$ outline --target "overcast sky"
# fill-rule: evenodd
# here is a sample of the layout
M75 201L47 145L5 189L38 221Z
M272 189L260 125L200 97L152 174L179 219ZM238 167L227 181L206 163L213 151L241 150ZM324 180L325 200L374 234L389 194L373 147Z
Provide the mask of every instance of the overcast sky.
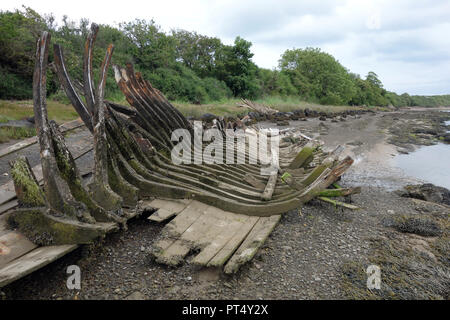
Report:
M136 18L153 19L166 31L178 28L218 37L230 45L236 36L240 36L252 42L253 60L259 67L272 68L277 66L280 56L286 49L312 47L318 47L331 54L351 71L364 76L371 70L378 74L386 89L400 93L407 92L411 94L450 94L450 1L446 0L289 0L268 1L262 0L186 0L182 1L162 0L154 1L150 0L102 1L97 0L55 1L49 0L29 1L1 1L0 10L20 8L22 4L31 7L40 13L53 13L59 22L64 14L75 20L85 17L94 22L113 25L122 21L129 21Z

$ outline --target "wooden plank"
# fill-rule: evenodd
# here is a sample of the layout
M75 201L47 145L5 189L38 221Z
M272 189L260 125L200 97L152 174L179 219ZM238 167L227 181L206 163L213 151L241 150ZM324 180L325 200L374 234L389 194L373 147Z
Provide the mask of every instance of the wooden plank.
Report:
M185 201L169 200L159 199L155 199L148 204L148 207L159 208L158 210L148 217L148 221L149 220L157 222L162 222L178 214L186 208L186 206L192 201L190 200Z
M218 267L223 265L241 244L247 236L257 222L261 218L254 216L249 216L247 221L242 224L241 226L231 238L215 256L211 259L207 265L209 267Z
M255 225L244 241L228 262L225 266L224 271L226 274L234 273L238 270L240 266L247 262L251 260L256 253L259 248L260 248L281 218L281 214L268 217L261 217Z
M18 204L18 200L13 200L11 201L10 201L1 205L0 206L0 217L4 215L4 213L12 208L16 207Z
M38 247L26 238L20 233L16 231L11 231L1 236L0 237L0 269L4 267L6 264L19 257Z
M0 236L1 236L11 231L7 223L7 219L9 215L9 213L5 213L7 214L0 215Z
M318 199L322 201L327 202L333 204L336 208L336 206L340 206L353 210L357 210L361 209L361 208L354 205L342 202L335 200L333 200L327 197L319 196Z
M155 252L155 256L157 257L163 254L163 252L173 244L198 218L204 214L208 206L204 204L197 201L192 201L184 210L177 215L177 217L167 224L164 228L161 234L161 238L154 244Z
M200 253L196 255L192 262L197 265L206 266L217 253L223 248L248 220L250 216L241 215L228 212L224 212L229 218L227 223L217 235Z
M161 255L158 255L156 260L158 263L162 263L167 265L174 266L178 265L182 262L184 257L188 254L190 250L190 246L183 242L183 241L179 239L175 241L167 248L167 249L163 251Z
M28 138L17 143L0 150L0 158L1 158L7 155L37 143L37 136L33 136L35 137ZM60 126L60 129L62 133L70 131L80 127L84 126L84 124L81 119L77 119L72 121L68 122L65 123Z
M264 191L261 196L261 199L266 201L271 200L276 184L278 176L278 171L275 171L277 172L271 174L265 187Z
M77 248L79 245L62 245L60 246L49 246L37 248L17 259L11 262L1 269L0 270L0 288L10 283L31 273L36 270L45 266Z
M201 245L201 241L207 241L207 232L214 226L214 222L212 220L216 219L213 212L209 211L212 208L196 201L193 202L194 206L199 206L200 208L204 208L201 215L187 228L185 230L174 242L157 257L157 262L158 262L174 266L180 264L185 256L188 254L191 249ZM179 214L173 221L177 220L180 216Z
M171 211L169 211L163 208L162 208L160 209L159 209L147 218L148 220L160 223L171 218L177 214L177 212Z
M245 182L246 182L250 185L257 189L259 189L263 190L265 187L264 183L257 179L251 174L246 174L244 177Z

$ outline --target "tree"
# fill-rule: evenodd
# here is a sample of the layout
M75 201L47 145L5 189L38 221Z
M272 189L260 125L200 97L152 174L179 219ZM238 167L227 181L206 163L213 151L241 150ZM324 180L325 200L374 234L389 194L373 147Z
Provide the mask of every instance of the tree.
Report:
M353 82L346 69L333 57L317 48L307 48L305 49L298 49L286 50L283 54L279 62L279 66L282 72L288 75L294 87L298 90L298 94L307 99L319 100L321 103L334 104L346 104L350 102L355 92L355 87Z
M251 61L253 54L250 50L252 43L238 36L234 42L234 46L222 46L221 49L217 54L215 73L215 76L220 80L224 81L236 97L241 97L254 98L258 96L260 92L260 85L257 76L258 67Z
M140 19L137 19L132 22L125 22L120 24L120 28L129 39L133 45L128 48L128 53L132 55L136 63L145 69L155 70L160 67L166 68L174 66L175 60L175 39L165 34L157 24L152 20L148 21Z

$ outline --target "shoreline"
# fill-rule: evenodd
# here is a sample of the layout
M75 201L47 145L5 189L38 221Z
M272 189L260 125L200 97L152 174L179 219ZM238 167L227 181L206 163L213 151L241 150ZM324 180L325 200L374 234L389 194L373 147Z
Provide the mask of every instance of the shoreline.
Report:
M305 121L292 121L288 124L302 126L305 135L318 134L313 137L323 140L325 149L331 149L340 144L348 147L346 152L355 159L355 163L339 183L344 187L362 186L362 192L352 196L347 200L360 207L359 211L349 211L315 200L296 210L284 214L279 224L256 256L235 275L227 276L216 269L199 269L190 264L169 268L156 263L147 251L163 226L148 221L145 216L130 223L128 231L110 235L101 243L79 249L46 267L2 289L7 299L256 299L449 299L445 286L449 282L448 248L450 207L400 196L396 190L407 184L417 182L413 178L404 176L393 170L391 160L403 148L389 142L392 137L391 128L401 122L405 126L416 129L416 118L407 111L348 116L345 121L333 122L312 118ZM401 221L410 221L411 217L437 224L443 233L435 236L423 236L410 232L401 232L396 229ZM380 265L383 274L382 291L367 291L365 270L369 264ZM79 265L82 271L82 289L73 291L66 288L66 267L73 264ZM433 137L425 137L410 142L432 142ZM274 122L262 122L261 126L274 126ZM422 280L417 284L411 275ZM73 134L70 139L76 139L78 134Z

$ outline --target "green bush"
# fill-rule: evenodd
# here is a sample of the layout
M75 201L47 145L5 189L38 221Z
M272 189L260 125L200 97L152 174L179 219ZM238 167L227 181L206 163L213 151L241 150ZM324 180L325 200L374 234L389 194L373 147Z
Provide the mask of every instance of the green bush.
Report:
M7 70L0 65L0 99L16 99L20 100L24 99L28 99L32 97L32 83L31 79L24 79L18 75L7 71Z

